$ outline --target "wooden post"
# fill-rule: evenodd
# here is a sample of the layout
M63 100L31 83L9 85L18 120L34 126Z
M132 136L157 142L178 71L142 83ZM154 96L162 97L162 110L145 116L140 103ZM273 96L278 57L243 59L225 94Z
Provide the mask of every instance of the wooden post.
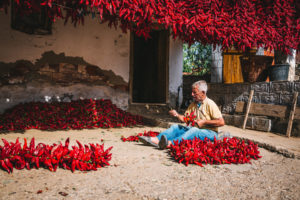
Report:
M249 113L250 109L253 96L254 92L254 90L251 90L250 93L247 105L246 112L243 124L243 129L245 129L247 120L248 118Z
M287 137L290 137L292 128L293 121L296 108L297 102L298 92L295 92L294 94L293 101L291 109L289 118L288 125L286 133Z

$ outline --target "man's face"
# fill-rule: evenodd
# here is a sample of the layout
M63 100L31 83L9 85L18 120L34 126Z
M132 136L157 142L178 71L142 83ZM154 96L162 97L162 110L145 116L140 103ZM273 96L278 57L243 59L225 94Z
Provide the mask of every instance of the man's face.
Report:
M192 90L192 96L194 100L194 101L198 102L202 102L206 97L206 95L204 91L200 91L197 87L193 87Z

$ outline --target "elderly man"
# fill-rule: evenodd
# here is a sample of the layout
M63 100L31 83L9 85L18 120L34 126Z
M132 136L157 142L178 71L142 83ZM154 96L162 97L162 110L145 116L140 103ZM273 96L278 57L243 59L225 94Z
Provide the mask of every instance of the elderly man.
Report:
M188 140L193 139L196 137L202 140L206 139L213 140L218 137L217 133L218 131L218 127L223 126L225 123L221 113L218 107L213 100L209 99L206 95L207 91L207 85L205 81L201 80L196 82L192 86L192 96L194 101L190 104L184 115L180 115L176 110L169 111L169 114L179 119L180 121L185 122L184 117L189 114L194 113L195 117L195 126L184 126L176 124L171 126L170 128L166 130L161 133L156 137L152 137L140 136L139 140L145 144L146 144L158 147L161 149L165 149L172 143L177 140L179 142L183 139Z

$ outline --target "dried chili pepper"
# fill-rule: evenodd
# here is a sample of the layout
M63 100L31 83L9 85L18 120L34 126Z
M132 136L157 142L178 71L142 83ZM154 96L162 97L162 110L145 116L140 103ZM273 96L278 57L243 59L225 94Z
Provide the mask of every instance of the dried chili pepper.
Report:
M22 149L18 139L17 139L15 143L12 142L10 143L4 139L2 139L4 146L0 146L0 167L9 173L13 172L13 166L17 169L24 169L25 167L29 170L32 168L38 168L42 167L47 168L51 171L55 171L59 167L73 171L78 170L84 171L95 170L100 167L108 166L111 159L111 152L112 146L104 151L104 144L100 145L98 144L82 145L78 140L77 142L78 146L72 146L72 150L68 149L69 143L69 138L65 140L65 145L59 144L45 145L47 144L39 143L36 147L34 138L32 138L29 146L27 146L27 141L28 140L24 139L24 144Z
M138 142L139 138L138 140L138 136L144 136L155 137L160 134L159 133L159 132L150 131L146 132L146 131L143 133L139 133L136 135L130 136L126 138L123 136L121 136L121 140L124 142L128 141L130 142L135 141L133 142Z

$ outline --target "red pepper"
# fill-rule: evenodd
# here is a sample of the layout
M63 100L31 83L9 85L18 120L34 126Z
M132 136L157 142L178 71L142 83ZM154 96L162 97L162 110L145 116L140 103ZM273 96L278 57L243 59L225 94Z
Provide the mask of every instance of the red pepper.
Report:
M4 160L0 160L1 166L3 168L9 173L11 173L10 169L9 168L6 164Z

